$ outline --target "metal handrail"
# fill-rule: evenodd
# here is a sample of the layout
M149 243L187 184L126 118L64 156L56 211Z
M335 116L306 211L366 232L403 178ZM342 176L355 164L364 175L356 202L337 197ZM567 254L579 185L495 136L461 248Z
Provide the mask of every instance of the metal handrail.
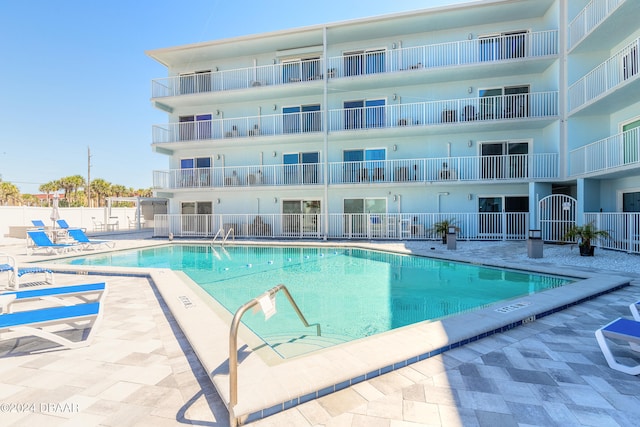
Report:
M288 290L284 284L279 284L261 295L246 303L237 310L233 318L231 325L229 339L229 388L230 398L229 407L230 423L232 427L237 426L237 419L234 413L234 408L238 401L238 389L237 380L238 374L237 370L238 366L237 351L237 337L239 325L242 317L246 311L259 304L260 299L267 296L271 297L282 289L293 308L305 327L316 326L317 336L321 336L321 327L319 323L309 324Z
M222 246L226 243L226 242L230 234L233 233L233 239L235 239L235 232L233 228L230 228L227 233L226 233L222 239L221 247ZM216 233L213 238L210 245L213 246L216 242L217 237L222 233L220 232L224 233L224 229L220 228Z

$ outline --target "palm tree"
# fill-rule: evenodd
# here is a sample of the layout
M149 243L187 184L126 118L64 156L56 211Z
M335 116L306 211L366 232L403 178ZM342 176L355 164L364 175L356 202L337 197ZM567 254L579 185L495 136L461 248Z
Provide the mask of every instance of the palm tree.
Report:
M92 195L96 197L98 203L98 207L102 206L102 200L110 195L111 195L111 184L103 179L97 178L92 180L90 186Z
M18 187L13 184L9 182L4 182L0 182L0 201L2 205L7 205L12 198L15 204L18 197L20 193Z
M50 181L50 182L43 184L39 186L39 191L47 194L47 206L51 206L51 198L48 196L52 193L56 193L59 189L59 186L57 181Z
M85 186L86 184L84 177L80 175L76 175L65 178L67 183L70 185L73 195L73 204L76 205L77 199L77 193L79 188Z

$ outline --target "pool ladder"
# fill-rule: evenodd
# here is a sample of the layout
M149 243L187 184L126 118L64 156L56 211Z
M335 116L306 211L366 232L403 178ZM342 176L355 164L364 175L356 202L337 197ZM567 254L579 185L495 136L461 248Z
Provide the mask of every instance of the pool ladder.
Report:
M224 245L228 239L229 235L232 235L232 238L235 239L235 233L233 228L229 228L225 235L224 228L220 228L215 235L211 242L212 247L216 242L217 238L221 236L222 240L221 241L221 245Z
M279 284L261 295L244 304L236 311L231 324L229 339L229 388L230 400L228 408L229 409L230 425L233 427L237 427L239 419L235 417L234 408L238 401L238 387L237 383L238 373L238 357L237 340L238 330L242 316L250 309L260 304L260 300L266 297L271 298L275 298L275 294L280 291L284 292L288 300L305 327L315 326L316 330L317 336L321 336L321 327L319 323L309 324L288 290L284 284Z

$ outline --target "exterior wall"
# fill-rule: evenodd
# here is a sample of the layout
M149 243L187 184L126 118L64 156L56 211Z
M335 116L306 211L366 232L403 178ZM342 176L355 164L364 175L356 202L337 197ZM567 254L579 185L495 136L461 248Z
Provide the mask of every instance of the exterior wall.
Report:
M627 165L624 179L610 165L595 172L576 165L585 146L621 133L620 123L638 116L640 102L623 94L640 86L635 76L580 106L574 104L572 87L640 36L640 28L627 26L626 15L637 10L632 0L616 0L621 6L606 13L602 25L589 28L585 36L573 44L574 17L585 15L585 8L602 7L604 0L524 0L517 2L496 0L409 14L403 14L239 38L151 52L150 56L167 65L168 77L154 82L158 94L153 100L168 113L166 123L157 126L162 137L153 140L156 151L168 153L168 171L158 171L157 195L170 197L169 214L182 214L182 203L211 204L211 214L283 214L289 200L319 201L322 215L343 214L346 199L375 199L382 202L388 214L481 213L480 199L501 198L503 211L507 197L528 198L530 227L535 227L537 199L553 193L571 193L579 198L579 212L620 209L615 195L640 176L640 165ZM181 140L180 117L210 113L212 134L200 140ZM287 160L295 153L318 153L318 163L310 181L300 168L297 176L307 181L286 182ZM180 74L211 70L203 78L207 89L180 94ZM319 105L318 117L304 114L294 133L287 128L285 113L292 107ZM182 159L211 158L205 182L180 169ZM503 144L503 150L522 142L529 144L527 155L484 156L483 144ZM360 163L345 163L345 150L382 150L384 159L365 159ZM344 108L349 102L379 100L383 106L361 110ZM529 86L525 105L508 91L520 86ZM438 169L446 165L456 178L451 180L438 178ZM522 30L530 32L525 44L507 33ZM504 89L500 98L481 97L488 90ZM598 32L613 27L617 30L605 41ZM305 117L315 119L314 128L303 131ZM367 177L348 175L350 168L361 168ZM363 52L357 61L343 58L346 53ZM359 124L348 130L354 113L361 114ZM495 15L509 9L510 19L496 20ZM481 36L503 37L497 41L480 43ZM314 61L292 65L291 61L314 57ZM256 184L257 172L266 177ZM370 118L376 126L366 126Z

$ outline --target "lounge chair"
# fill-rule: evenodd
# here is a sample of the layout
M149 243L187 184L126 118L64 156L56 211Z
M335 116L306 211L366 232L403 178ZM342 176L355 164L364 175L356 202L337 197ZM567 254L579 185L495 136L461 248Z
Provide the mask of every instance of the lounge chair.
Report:
M69 229L68 232L69 236L73 239L85 249L96 247L102 245L104 245L110 248L115 247L115 242L107 240L90 240L82 229Z
M58 287L47 287L36 289L17 290L0 293L0 296L13 295L16 297L9 303L2 307L2 311L8 311L11 304L28 301L32 301L38 299L64 306L73 305L67 298L72 297L78 298L83 302L92 302L99 301L106 290L106 282L83 284Z
M39 229L40 229L44 230L46 226L42 220L31 220L32 224Z
M106 285L100 295L100 300L72 305L65 305L33 309L22 311L12 312L11 307L19 298L19 292L13 293L7 293L0 295L0 306L4 308L0 314L0 334L1 340L13 339L28 336L36 336L53 342L67 348L76 348L89 345L93 339L97 327L103 316L104 305L103 300L106 295ZM60 335L60 325L69 325L76 329L83 329L90 328L90 332L78 341L73 341ZM49 331L44 328L55 325L56 329Z
M27 231L29 239L33 242L33 245L27 244L27 253L31 249L32 253L36 250L45 250L48 254L54 253L58 253L66 251L75 247L76 245L72 244L60 243L53 243L44 231L33 231Z
M640 322L633 320L623 318L619 318L595 331L596 338L602 352L609 366L613 369L632 375L640 375L640 361L636 366L624 365L616 360L608 344L607 339L625 341L630 344L632 350L636 351L640 351Z
M0 253L0 272L6 272L9 274L8 283L8 288L13 289L18 289L19 287L21 277L28 274L44 273L45 282L49 284L54 284L55 281L52 270L43 267L35 266L18 268L14 258L8 254Z

